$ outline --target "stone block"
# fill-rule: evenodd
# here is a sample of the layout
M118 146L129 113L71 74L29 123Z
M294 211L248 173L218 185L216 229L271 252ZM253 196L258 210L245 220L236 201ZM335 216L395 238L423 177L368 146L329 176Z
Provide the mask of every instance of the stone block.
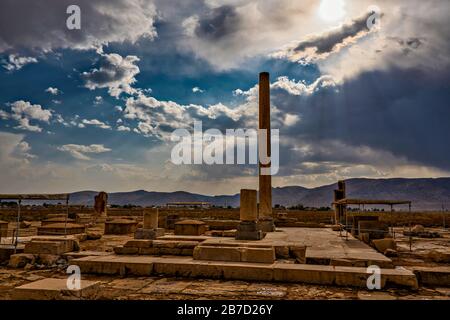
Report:
M194 241L181 241L176 244L176 248L183 249L189 249L193 250L198 244L198 242Z
M246 221L242 221L238 226L235 237L236 240L259 240L263 239L265 235L262 231L258 229L258 224L255 222Z
M158 248L158 254L161 255L181 255L181 249L175 248Z
M289 259L290 257L290 251L288 246L276 246L274 247L275 251L275 254L277 259Z
M271 265L262 264L240 263L231 263L229 264L225 264L220 266L222 273L224 279L229 280L238 280L253 281L268 282L273 281L274 275L274 271Z
M151 240L128 240L124 245L124 247L128 247L145 248L151 248L153 245L153 241Z
M67 235L71 235L85 233L87 228L83 225L76 224L72 223L53 223L44 226L38 227L38 231L37 234L41 236L46 236Z
M140 249L136 247L132 247L116 246L118 247L114 247L114 251L116 254L123 255L133 255L138 254L139 250Z
M396 250L396 245L394 240L389 238L387 239L380 239L372 240L371 242L374 247L380 252L383 253L388 249Z
M155 239L159 237L164 236L165 231L163 228L151 229L140 228L136 230L134 237L136 239L148 239L150 240Z
M18 287L13 290L12 297L16 300L51 300L80 299L93 298L98 291L100 282L81 280L80 289L70 290L67 285L67 279L55 279L47 278L24 285Z
M78 239L77 239L79 235L72 235L67 237L63 236L37 236L32 238L31 242L40 241L59 242L63 247L64 254L66 252L79 251L80 248L79 245Z
M69 251L65 251L65 247L63 242L59 241L40 241L34 240L30 242L25 244L25 247L24 251L25 253L36 254L45 254L60 255Z
M159 253L159 249L153 248L138 248L138 254L141 255L158 255Z
M174 240L155 240L152 242L154 248L176 248L180 241Z
M326 285L330 285L334 283L335 275L332 271L329 266L314 265L298 264L291 264L287 265L277 264L274 268L274 281L306 283Z
M175 223L175 229L174 231L175 235L199 236L204 234L207 230L207 226L204 222L195 220L184 220Z
M106 235L120 235L134 233L136 230L137 226L137 222L133 220L123 219L116 219L114 220L105 222L105 226L104 233Z
M51 266L57 264L57 262L60 258L60 256L59 255L47 254L40 254L39 253L38 258L39 263L47 266Z
M263 221L262 219L258 220L258 229L262 231L263 232L272 232L276 230L275 225L272 218L266 217Z
M272 264L275 260L275 252L274 248L239 248L239 249L241 253L241 257L240 261L243 262L264 263L268 263Z
M224 230L223 233L223 237L233 237L233 239L236 235L237 230L235 229L231 229L233 230Z
M419 282L423 285L427 285L445 287L450 287L450 267L413 267L413 272L417 277Z
M33 254L14 254L10 256L10 258L8 266L12 268L21 268L25 267L28 263L32 264L35 262L35 258Z
M228 247L206 246L197 246L193 252L193 256L194 260L200 260L223 261L232 261L237 262L241 261L241 251L236 247Z

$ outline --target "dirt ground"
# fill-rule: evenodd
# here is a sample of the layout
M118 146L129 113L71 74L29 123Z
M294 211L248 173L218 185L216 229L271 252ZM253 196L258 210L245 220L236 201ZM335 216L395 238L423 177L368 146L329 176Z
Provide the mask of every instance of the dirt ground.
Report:
M239 300L246 299L251 300L255 299L308 300L350 299L373 300L450 300L450 288L431 288L423 287L416 291L395 288L379 291L371 291L354 288L322 286L299 284L248 282L244 281L227 281L200 279L191 279L156 277L127 277L86 275L81 279L96 281L100 281L99 289L91 299L140 300L179 299L193 300L202 299L222 299ZM0 270L0 300L6 300L11 299L12 290L18 286L49 277L56 278L66 278L65 271L52 269L27 271L16 269L7 269L3 267Z

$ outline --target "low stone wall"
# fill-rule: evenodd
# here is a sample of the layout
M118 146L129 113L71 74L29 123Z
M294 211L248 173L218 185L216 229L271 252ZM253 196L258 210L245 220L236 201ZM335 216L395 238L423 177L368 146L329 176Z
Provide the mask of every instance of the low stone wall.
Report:
M350 220L353 215L375 215L380 217L379 220L388 223L393 226L404 226L410 223L419 224L426 226L442 226L443 222L443 212L413 212L399 211L397 212L365 212L361 213L353 212L348 212ZM240 215L238 207L229 209L223 208L199 209L177 208L159 208L159 227L164 227L165 218L169 215L177 215L181 219L209 219L232 220L239 220ZM330 224L334 215L334 211L314 211L274 209L274 218L279 213L286 213L285 217L289 219L295 219L299 222L312 223L321 223ZM44 220L55 214L65 214L65 206L54 207L30 206L23 206L21 209L21 216L24 220L31 221L39 221ZM108 208L107 213L108 217L122 217L129 216L142 217L144 208L134 208L130 209L116 208ZM14 221L17 217L17 208L0 208L0 220L9 221ZM69 206L69 212L71 215L80 214L94 214L93 208L78 206ZM447 224L450 225L450 214L446 213Z

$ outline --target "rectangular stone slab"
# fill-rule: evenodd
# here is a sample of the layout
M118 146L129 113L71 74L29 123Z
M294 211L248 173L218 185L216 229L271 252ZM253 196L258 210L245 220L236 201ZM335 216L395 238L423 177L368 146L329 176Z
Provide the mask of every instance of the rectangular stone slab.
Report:
M140 256L119 256L114 255L102 257L89 257L71 260L73 264L80 266L82 273L109 274L157 275L236 280L272 281L347 286L365 287L368 275L366 268L352 267L344 267L298 264L288 264L276 262L272 264L215 261L195 260L189 257L162 257ZM401 268L395 269L381 269L382 278L381 285L395 285L413 288L417 288L417 278L411 271Z
M421 284L428 285L444 287L450 287L450 269L449 265L444 267L412 267L413 272L417 276L418 280Z
M65 253L65 248L64 243L63 243L59 241L32 241L28 243L25 246L24 252L26 253L37 254L45 254L60 255L64 253Z
M80 284L81 288L78 290L69 290L67 286L67 279L59 279L47 278L17 287L13 291L13 299L20 300L39 300L72 299L78 299L87 298L95 294L98 289L98 286L100 282L94 281L81 280Z

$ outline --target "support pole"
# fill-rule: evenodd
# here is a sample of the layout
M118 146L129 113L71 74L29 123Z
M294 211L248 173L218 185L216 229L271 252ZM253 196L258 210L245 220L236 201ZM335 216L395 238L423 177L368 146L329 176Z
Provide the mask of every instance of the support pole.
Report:
M69 212L69 196L67 196L66 201L66 211L65 226L65 237L67 237L67 223Z
M272 196L271 173L271 134L270 111L270 87L269 72L262 72L259 76L259 129L258 133L259 177L259 197L258 220L259 228L264 232L270 232L275 231L275 226L273 222L272 211Z
M20 225L21 207L21 199L18 199L18 211L17 220L16 231L15 240L14 253L16 254L17 251L18 239Z
M265 136L259 136L259 150L265 149L267 157L271 157L271 149L270 104L270 86L269 73L263 71L259 76L259 130L265 132ZM261 175L261 171L264 167L270 170L271 166L270 162L267 164L261 162L259 158L259 216L262 217L271 216L272 212L272 201L271 178L270 174ZM265 138L265 142L262 138Z

